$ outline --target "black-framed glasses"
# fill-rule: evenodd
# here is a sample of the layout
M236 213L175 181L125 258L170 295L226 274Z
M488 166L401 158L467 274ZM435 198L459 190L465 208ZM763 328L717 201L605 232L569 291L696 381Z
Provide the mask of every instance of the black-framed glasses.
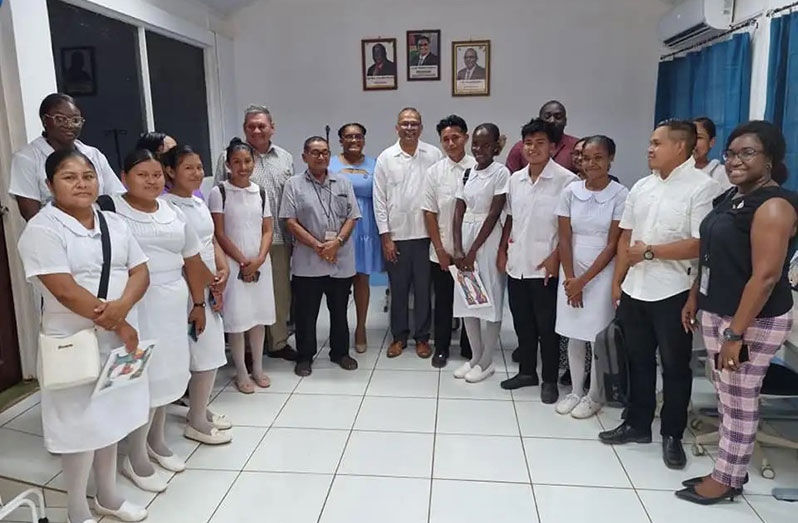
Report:
M73 116L71 117L63 115L57 114L54 115L46 114L44 116L53 120L54 123L59 126L63 126L70 125L74 127L81 127L85 124L85 119L80 116Z
M763 152L759 150L752 148L748 147L742 149L738 151L728 150L724 151L722 155L724 162L728 163L732 161L737 158L744 162L748 162Z
M316 158L329 158L331 154L329 150L317 151L319 150L312 150L308 153L311 157Z

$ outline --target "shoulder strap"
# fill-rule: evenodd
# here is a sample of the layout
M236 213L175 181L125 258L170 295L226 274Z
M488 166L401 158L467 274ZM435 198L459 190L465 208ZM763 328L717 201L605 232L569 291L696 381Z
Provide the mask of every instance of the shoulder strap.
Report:
M220 182L217 186L219 190L222 201L222 211L224 211L226 199L226 191L224 186L224 182Z
M114 201L110 195L98 195L96 202L101 210L116 213L115 205Z
M465 185L469 179L471 172L471 168L467 168L464 174L462 182L464 186Z
M262 214L265 210L265 206L266 196L265 190L263 187L259 186L259 192L261 200L262 206Z
M103 260L98 293L97 295L99 299L104 300L107 298L109 284L111 263L111 240L106 220L101 211L97 213L99 223L101 239Z

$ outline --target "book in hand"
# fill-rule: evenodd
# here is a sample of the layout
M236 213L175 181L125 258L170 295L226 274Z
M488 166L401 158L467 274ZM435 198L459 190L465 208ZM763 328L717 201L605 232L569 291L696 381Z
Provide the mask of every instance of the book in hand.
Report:
M492 304L488 293L479 274L476 262L472 271L461 271L454 265L449 266L449 270L455 282L455 292L459 293L466 305L470 309L477 309L491 307Z
M93 392L93 397L137 382L145 377L144 373L148 365L156 345L155 340L141 340L137 350L131 355L124 346L112 350L102 370Z

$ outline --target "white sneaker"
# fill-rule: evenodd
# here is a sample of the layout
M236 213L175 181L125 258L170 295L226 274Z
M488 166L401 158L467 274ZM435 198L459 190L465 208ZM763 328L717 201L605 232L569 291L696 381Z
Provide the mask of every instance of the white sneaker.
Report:
M134 504L127 501L124 501L119 509L115 510L107 509L101 506L98 500L95 497L95 511L98 515L107 516L111 516L121 521L128 522L137 522L146 519L147 515L147 510L143 507Z
M565 415L570 413L580 402L580 397L574 393L570 393L558 403L555 410L558 414Z
M579 403L571 412L571 416L576 419L586 419L592 417L601 410L603 404L594 401L587 396L586 396L581 399Z
M150 476L138 476L133 469L128 457L125 457L120 473L134 483L139 489L151 492L159 493L165 491L168 485L165 479L156 471Z
M493 364L491 364L483 371L479 365L477 365L468 372L465 377L466 382L471 383L477 383L482 381L494 374L495 368Z
M460 379L464 379L471 369L470 362L466 361L462 366L455 370L453 374L455 378Z

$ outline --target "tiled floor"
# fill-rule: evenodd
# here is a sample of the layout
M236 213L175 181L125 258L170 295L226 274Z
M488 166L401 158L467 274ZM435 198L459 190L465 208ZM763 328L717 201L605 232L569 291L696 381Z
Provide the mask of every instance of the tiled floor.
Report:
M798 487L798 461L794 452L772 452L778 478L764 481L755 470L746 497L733 504L703 508L674 499L673 492L686 477L707 473L712 468L714 452L698 459L688 454L688 469L678 472L666 470L657 444L612 448L596 441L597 431L617 425L620 411L607 409L598 417L583 422L555 414L553 407L540 404L538 388L507 393L498 383L516 370L509 353L515 343L509 312L502 332L503 350L497 357L497 374L482 384L470 385L451 377L458 359L441 372L415 356L412 347L397 359L386 359L387 317L378 302L370 313L369 350L358 357L360 369L349 373L331 365L324 348L309 378L296 378L289 363L268 359L265 364L274 384L247 397L235 391L230 367L220 370L212 408L227 414L235 424L233 444L219 448L203 447L182 438L184 409L170 410L168 437L176 452L187 459L188 470L172 477L168 491L156 497L136 490L125 478L119 481L126 495L149 506L150 523L234 523L251 520L281 523L562 523L663 523L674 521L713 523L784 523L797 521L798 505L782 503L767 495L773 487ZM35 398L0 415L0 475L46 486L50 522L65 522L65 500L59 460L43 451L38 407ZM0 478L0 494L5 500L19 490L20 485ZM773 424L781 433L795 432L795 424ZM322 314L320 332L327 321Z

